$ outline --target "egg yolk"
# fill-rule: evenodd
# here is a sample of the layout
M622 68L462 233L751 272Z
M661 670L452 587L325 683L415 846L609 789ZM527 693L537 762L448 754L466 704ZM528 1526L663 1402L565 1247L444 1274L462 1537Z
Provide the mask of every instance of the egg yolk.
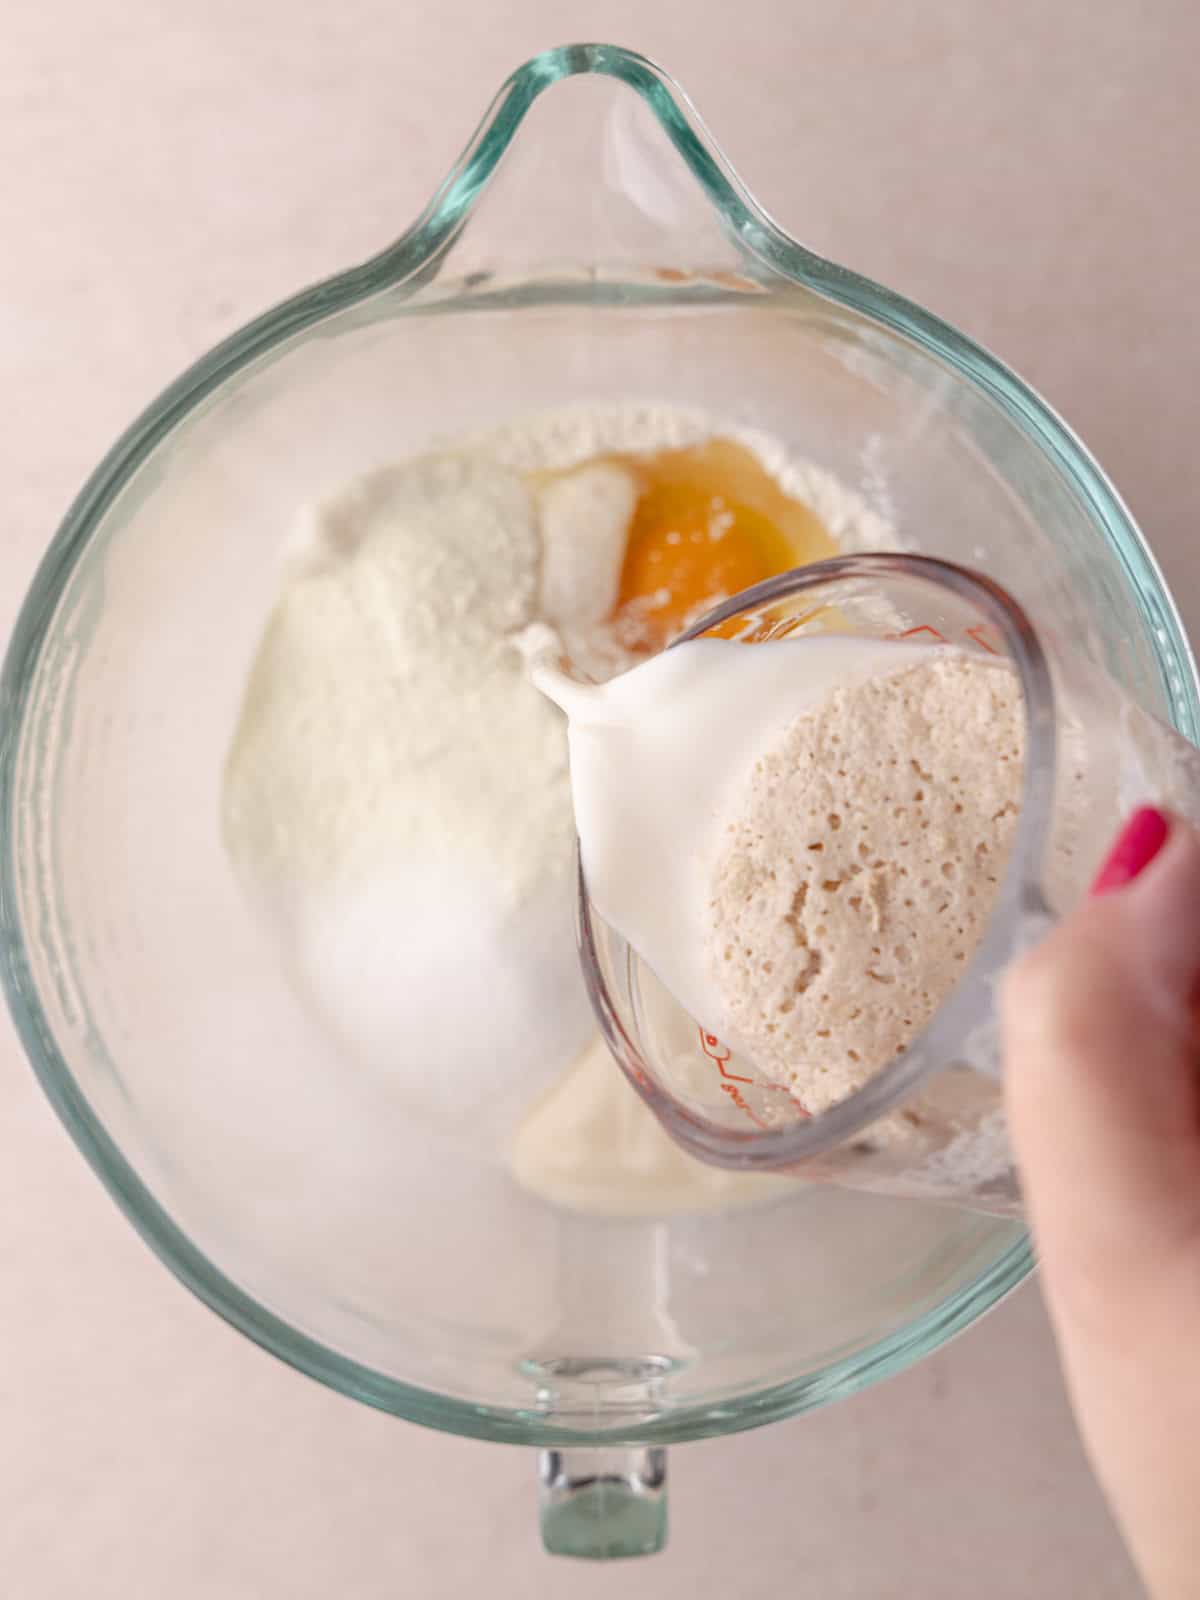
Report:
M834 542L812 510L785 493L749 450L731 440L715 439L697 446L640 457L618 458L638 481L639 493L628 535L614 622L626 647L649 652L662 648L688 624L723 599L769 577L837 552Z

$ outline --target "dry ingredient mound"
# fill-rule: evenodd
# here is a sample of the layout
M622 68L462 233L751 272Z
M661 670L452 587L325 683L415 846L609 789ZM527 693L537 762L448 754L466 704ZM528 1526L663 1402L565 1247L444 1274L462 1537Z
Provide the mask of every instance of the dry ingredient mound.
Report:
M574 948L575 839L563 718L528 682L510 637L539 619L558 628L576 666L603 681L633 664L608 621L616 601L637 483L608 456L646 454L736 433L786 492L805 502L847 549L894 544L892 532L853 491L816 466L793 460L779 442L669 403L560 407L361 475L300 514L252 666L224 774L222 821L226 847L248 896L276 938L282 963L303 1004L346 1056L395 1085L416 1124L468 1142L489 1159L504 1159L511 1132L554 1084L582 1081L570 1068L597 1036ZM604 1162L601 1179L576 1173L595 1210L630 1211L622 1185L636 1166L649 1194L648 1149L674 1160L666 1139L634 1100L654 1139L595 1140ZM561 1155L560 1122L545 1128L544 1147ZM602 1135L601 1116L589 1108L578 1124ZM700 1200L713 1186L696 1168L692 1187ZM537 1191L527 1160L521 1180Z
M562 719L526 683L507 636L536 616L542 549L534 498L520 477L486 458L446 455L416 458L358 479L317 510L305 545L296 549L256 656L225 774L223 821L227 848L250 895L276 930L285 964L309 1007L346 1052L403 1085L412 1119L457 1137L495 1143L526 1103L586 1046L594 1027L573 951L573 830Z
M295 885L333 878L369 878L391 854L486 863L488 879L505 904L518 905L544 874L546 858L568 863L573 845L565 751L559 718L525 684L506 637L536 616L541 545L533 498L518 477L487 459L446 454L421 457L369 474L323 505L307 550L297 556L257 654L226 775L224 820L235 858L253 863L255 874Z
M1024 717L1019 681L1009 665L977 656L953 655L841 686L790 725L782 739L758 761L732 804L713 876L707 935L710 970L730 1029L764 1075L789 1087L812 1113L839 1102L905 1049L959 979L983 932L1013 840L1020 805L1024 748Z

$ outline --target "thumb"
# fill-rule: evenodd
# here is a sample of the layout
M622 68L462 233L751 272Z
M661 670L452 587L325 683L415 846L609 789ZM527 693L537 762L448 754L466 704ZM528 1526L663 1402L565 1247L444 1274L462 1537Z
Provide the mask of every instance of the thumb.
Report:
M1071 1280L1105 1285L1121 1274L1131 1297L1139 1282L1160 1283L1164 1264L1193 1258L1200 1231L1200 1040L1195 1003L1200 975L1200 837L1187 824L1156 811L1141 811L1130 820L1090 898L1037 949L1017 963L1006 978L1002 999L1009 1120L1031 1218L1047 1270L1065 1293Z

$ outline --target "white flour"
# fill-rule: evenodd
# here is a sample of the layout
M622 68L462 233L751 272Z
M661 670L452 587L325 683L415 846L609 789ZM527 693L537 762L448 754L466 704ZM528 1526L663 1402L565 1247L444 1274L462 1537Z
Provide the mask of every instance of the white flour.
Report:
M286 960L306 1001L354 1057L400 1083L413 1116L497 1155L521 1112L564 1072L595 1035L574 948L574 834L562 718L528 683L507 637L539 616L557 621L568 639L594 634L617 589L631 490L627 473L603 466L533 493L519 473L561 471L610 452L647 452L697 442L718 432L750 444L785 489L807 502L848 549L894 542L864 504L818 469L787 464L778 445L676 407L628 405L548 413L366 476L304 516L253 670L225 774L224 819L227 844L242 879L275 928ZM605 646L587 664L601 677L627 663Z
M542 875L546 839L553 854L569 853L571 834L563 820L567 789L559 720L528 690L504 638L535 616L541 549L532 499L519 478L479 458L439 456L390 467L357 481L321 508L305 560L296 562L266 632L249 683L225 791L226 820L258 874L297 886L313 875L362 878L398 849L459 859L485 856L500 893L515 905Z

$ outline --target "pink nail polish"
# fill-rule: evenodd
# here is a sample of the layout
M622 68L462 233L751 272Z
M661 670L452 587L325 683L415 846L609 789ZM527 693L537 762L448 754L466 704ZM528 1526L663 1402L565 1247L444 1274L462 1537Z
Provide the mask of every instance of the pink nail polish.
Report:
M1091 894L1098 895L1115 891L1131 883L1158 854L1166 841L1170 828L1170 820L1166 814L1154 807L1143 807L1134 812L1121 832L1092 884Z

